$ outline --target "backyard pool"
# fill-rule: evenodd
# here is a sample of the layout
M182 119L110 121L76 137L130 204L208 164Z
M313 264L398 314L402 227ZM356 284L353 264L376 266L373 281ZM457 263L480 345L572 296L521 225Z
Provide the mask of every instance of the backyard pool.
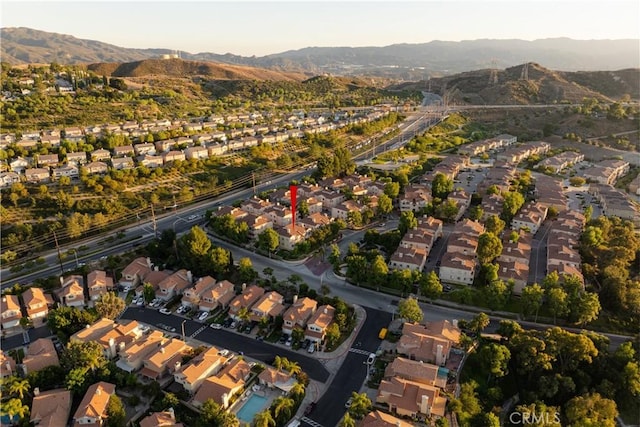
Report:
M239 420L248 423L252 422L256 414L262 411L266 405L267 401L267 398L253 393L242 407L236 414Z

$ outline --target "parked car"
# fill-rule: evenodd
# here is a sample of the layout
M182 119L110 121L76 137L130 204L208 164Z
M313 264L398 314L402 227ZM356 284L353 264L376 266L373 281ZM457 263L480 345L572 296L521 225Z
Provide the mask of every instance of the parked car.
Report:
M310 344L307 351L311 354L314 353L316 345L316 343L314 342Z
M287 346L291 346L292 342L292 338L293 337L289 336L286 341L285 345Z
M310 340L308 339L306 339L302 342L301 347L304 350L308 348L310 344Z
M236 321L232 321L231 325L230 323L230 328L233 329L234 329L238 326Z
M165 307L162 308L158 311L163 314L167 315L171 314L171 310L170 310Z
M350 408L352 404L353 398L351 397L346 401L345 406L345 408Z
M279 342L283 344L286 342L289 337L287 334L282 334L280 337Z
M368 365L372 365L375 361L376 357L375 353L370 353L368 357L367 362Z
M205 311L198 316L198 320L200 321L204 321L209 315L209 313Z
M211 328L216 329L221 329L222 327L222 325L217 323L213 323L212 325L211 323Z

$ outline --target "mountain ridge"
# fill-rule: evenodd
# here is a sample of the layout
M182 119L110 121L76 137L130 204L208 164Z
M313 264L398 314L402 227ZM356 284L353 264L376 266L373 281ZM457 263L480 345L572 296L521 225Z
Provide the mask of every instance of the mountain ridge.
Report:
M436 40L425 43L403 43L384 46L352 47L308 47L260 56L243 56L230 53L221 54L209 52L192 53L180 50L180 55L184 60L209 61L309 74L330 73L350 75L357 74L387 77L408 80L416 80L420 77L437 76L490 67L506 68L527 62L541 63L554 70L573 71L607 71L640 67L640 41L635 39L597 40L576 40L564 37L529 41L517 39L490 39L464 40L459 42ZM57 62L63 64L110 62L129 62L152 58L176 52L175 50L159 48L125 48L95 40L82 39L66 34L53 33L22 27L0 28L2 43L0 47L1 60L14 65L32 63L46 63Z

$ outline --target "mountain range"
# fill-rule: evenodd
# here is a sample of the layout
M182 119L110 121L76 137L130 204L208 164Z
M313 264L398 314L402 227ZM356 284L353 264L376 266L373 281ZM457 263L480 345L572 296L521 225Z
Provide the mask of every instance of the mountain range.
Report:
M264 68L280 71L303 73L309 76L324 73L347 75L363 75L387 77L403 80L419 80L479 69L503 69L528 62L540 63L554 70L573 71L605 71L640 67L640 41L633 39L609 40L574 40L566 38L531 40L498 40L486 39L455 42L439 41L417 44L398 44L382 47L310 47L258 57L248 57L229 54L179 52L180 59L206 61ZM134 49L120 47L98 41L82 39L67 35L20 27L0 29L1 44L0 49L1 60L14 65L32 63L52 63L71 64L105 62L130 62L176 54L170 49Z

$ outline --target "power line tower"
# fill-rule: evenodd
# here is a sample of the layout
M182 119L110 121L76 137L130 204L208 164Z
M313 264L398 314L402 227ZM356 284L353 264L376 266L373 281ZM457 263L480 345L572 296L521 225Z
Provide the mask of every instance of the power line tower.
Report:
M529 63L527 62L525 62L521 71L520 81L521 80L528 81L528 71Z
M489 79L489 83L490 85L494 85L498 83L498 76L497 61L494 57L491 62L491 66Z

